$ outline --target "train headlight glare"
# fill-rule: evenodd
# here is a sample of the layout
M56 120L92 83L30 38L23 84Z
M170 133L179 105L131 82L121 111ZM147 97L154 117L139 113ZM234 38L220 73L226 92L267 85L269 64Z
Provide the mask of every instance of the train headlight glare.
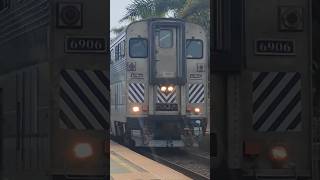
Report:
M281 146L274 146L273 148L272 146L271 153L271 159L275 161L282 161L286 160L288 156L287 149L285 147Z
M162 86L160 90L163 92L164 92L168 89L167 88L166 86Z
M79 158L85 158L89 157L93 155L93 150L91 145L87 143L80 143L76 145L75 146L73 150L75 154L76 157Z
M169 92L171 92L175 89L171 86L169 86L168 89Z
M194 110L194 112L199 113L200 113L200 108L196 107Z
M140 110L141 109L137 106L135 106L132 108L133 112L139 112Z

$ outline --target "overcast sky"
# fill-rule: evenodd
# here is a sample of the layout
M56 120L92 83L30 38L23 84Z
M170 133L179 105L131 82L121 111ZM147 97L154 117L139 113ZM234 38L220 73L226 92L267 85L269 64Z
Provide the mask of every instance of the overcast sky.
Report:
M129 5L132 0L110 0L110 28L117 27L119 27L126 24L127 23L123 23L121 25L118 21L124 16L126 11L125 8ZM110 36L113 37L114 37L114 34L111 33Z

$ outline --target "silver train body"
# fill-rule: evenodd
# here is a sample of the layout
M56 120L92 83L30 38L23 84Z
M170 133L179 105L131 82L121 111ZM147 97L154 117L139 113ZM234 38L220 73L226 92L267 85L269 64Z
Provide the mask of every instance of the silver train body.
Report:
M0 134L0 151L1 179L12 180L22 180L95 179L105 179L107 170L106 133L108 127L109 109L109 82L108 65L106 61L105 46L106 28L106 1L100 1L95 3L87 1L68 2L52 0L21 1L15 0L4 0L7 4L2 5L7 8L0 9L0 104ZM91 44L90 37L99 37L103 39L97 47L102 47L100 53L94 53L86 46L81 49L77 48L79 39L86 43ZM85 16L80 14L90 14L93 16ZM94 18L101 15L98 21ZM70 42L73 47L67 47ZM89 17L93 18L97 21L92 21ZM70 51L71 49L80 51Z
M311 0L299 0L285 1L270 0L266 1L233 1L243 5L243 17L236 11L238 7L234 5L230 10L234 9L232 16L240 19L233 19L235 26L226 20L227 27L239 27L240 33L233 29L234 33L229 33L235 45L242 36L243 41L234 47L243 47L243 49L235 48L230 49L230 54L240 52L242 58L239 62L244 63L239 72L224 73L214 72L212 77L214 94L213 101L212 132L214 132L212 147L213 151L213 166L215 179L275 180L279 179L294 180L320 180L320 132L319 119L314 117L313 111L312 64L312 27ZM293 26L287 26L292 16L299 17ZM226 31L221 38L223 39L229 35Z
M110 50L111 56L110 74L111 102L111 135L121 138L127 143L138 147L174 147L197 146L206 128L208 108L208 75L207 39L205 30L201 26L176 19L155 18L136 22L129 25L122 34L121 34L111 42Z

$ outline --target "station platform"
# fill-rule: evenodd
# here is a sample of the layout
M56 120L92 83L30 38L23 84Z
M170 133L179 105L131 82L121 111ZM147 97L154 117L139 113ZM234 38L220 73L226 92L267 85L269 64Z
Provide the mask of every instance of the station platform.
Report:
M190 180L192 179L174 170L159 163L141 155L113 141L110 141L110 172L111 180L151 180L149 179L156 180Z

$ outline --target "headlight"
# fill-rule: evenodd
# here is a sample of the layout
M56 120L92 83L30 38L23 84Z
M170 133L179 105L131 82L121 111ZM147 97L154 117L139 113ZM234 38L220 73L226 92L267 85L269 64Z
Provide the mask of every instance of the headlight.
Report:
M171 92L175 89L171 86L169 86L168 89L169 92Z
M132 109L133 112L139 112L140 110L140 108L138 106L134 106Z
M200 108L196 107L194 110L195 113L200 113Z
M167 88L166 86L162 86L160 90L163 92L164 92L168 89Z
M93 150L91 145L87 143L80 143L76 145L75 144L74 150L73 148L74 153L77 158L85 158L89 157L93 155Z
M283 146L275 146L273 147L272 148L270 154L271 156L271 160L276 161L283 161L287 160L288 156L287 149Z

